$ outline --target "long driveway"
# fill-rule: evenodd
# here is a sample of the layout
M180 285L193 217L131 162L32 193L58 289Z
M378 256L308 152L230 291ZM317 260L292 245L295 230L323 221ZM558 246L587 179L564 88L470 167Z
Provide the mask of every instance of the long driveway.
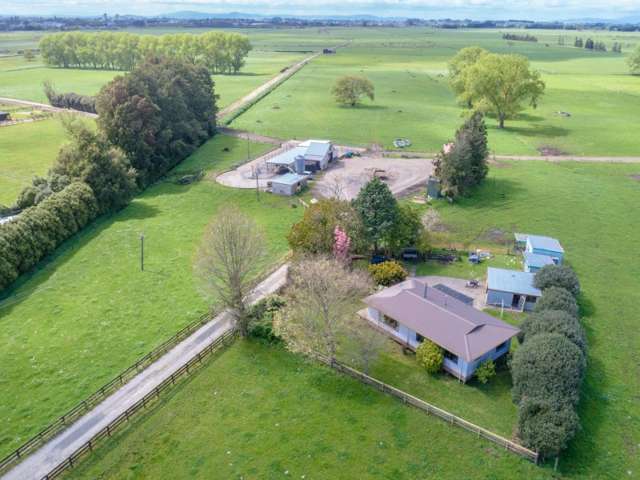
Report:
M289 67L285 70L268 81L262 84L248 94L237 100L232 103L218 112L217 118L220 119L246 106L254 101L277 84L287 79L293 75L309 62L321 54L322 53L314 53Z
M2 480L39 480L63 462L75 451L122 413L138 401L218 338L232 328L231 315L227 312L223 312L164 355L89 412L29 456L5 475ZM249 296L249 301L254 302L278 290L286 283L287 265L283 265L258 285Z

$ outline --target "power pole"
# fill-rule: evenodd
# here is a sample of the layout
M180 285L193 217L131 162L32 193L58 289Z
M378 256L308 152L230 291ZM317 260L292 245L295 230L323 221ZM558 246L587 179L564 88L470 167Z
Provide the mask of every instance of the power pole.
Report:
M141 234L140 237L141 246L140 253L140 263L141 271L144 271L144 234Z

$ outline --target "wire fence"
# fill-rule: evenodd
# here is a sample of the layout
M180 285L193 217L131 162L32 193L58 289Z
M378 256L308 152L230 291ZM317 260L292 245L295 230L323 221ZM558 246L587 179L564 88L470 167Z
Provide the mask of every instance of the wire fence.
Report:
M397 398L408 404L425 412L434 415L452 425L458 426L494 443L503 447L509 451L518 455L537 464L539 459L538 453L510 440L435 406L401 390L376 379L337 361L333 361L323 356L316 356L318 360L336 370Z
M161 393L171 386L175 385L176 381L182 377L195 371L202 362L205 357L226 345L230 345L237 335L237 329L232 329L226 332L213 342L206 347L190 360L141 399L117 417L105 427L98 432L89 440L73 452L70 456L42 478L42 480L51 480L59 476L68 469L76 465L82 456L91 452L101 440L112 436L117 429L124 424L129 422L135 414L146 409L149 404L155 400L159 399Z
M169 350L175 346L213 318L213 313L207 313L183 328L166 341L147 354L88 397L76 405L0 461L0 474L72 423L99 403L138 373L152 363Z

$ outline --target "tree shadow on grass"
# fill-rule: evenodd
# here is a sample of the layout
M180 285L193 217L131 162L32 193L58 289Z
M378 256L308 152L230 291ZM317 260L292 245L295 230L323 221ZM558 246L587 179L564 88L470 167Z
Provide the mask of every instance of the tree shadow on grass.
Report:
M387 110L390 108L388 107L383 105L371 104L358 104L354 106L345 105L341 105L337 106L342 110L374 110L372 111L379 110Z
M511 179L497 178L487 178L481 185L473 190L468 197L462 198L454 203L460 207L470 209L489 209L508 204L515 197L526 190L520 183Z
M526 137L565 137L570 133L568 129L562 127L550 125L534 125L527 127L511 126L507 123L503 129L500 129L496 126L491 125L487 127L490 131L509 133L514 133Z

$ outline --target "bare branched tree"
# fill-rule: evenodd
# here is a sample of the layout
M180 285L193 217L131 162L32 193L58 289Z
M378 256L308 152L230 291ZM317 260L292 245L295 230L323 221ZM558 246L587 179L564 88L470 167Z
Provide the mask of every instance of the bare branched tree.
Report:
M253 220L234 207L226 207L220 211L206 229L201 246L198 251L194 267L197 274L202 281L204 292L220 302L231 311L241 335L246 336L248 332L247 298L259 265L265 254L264 239Z
M290 350L305 354L322 354L331 360L335 360L340 342L347 333L349 318L353 316L353 304L360 297L369 292L371 288L370 277L363 271L348 271L343 264L334 259L323 257L303 260L290 267L290 284L286 293L286 307L277 317L274 323L276 333L284 339Z
M348 331L353 344L353 352L357 366L361 367L365 374L369 374L371 366L386 348L389 342L389 338L373 328L364 320L354 315L349 323Z

